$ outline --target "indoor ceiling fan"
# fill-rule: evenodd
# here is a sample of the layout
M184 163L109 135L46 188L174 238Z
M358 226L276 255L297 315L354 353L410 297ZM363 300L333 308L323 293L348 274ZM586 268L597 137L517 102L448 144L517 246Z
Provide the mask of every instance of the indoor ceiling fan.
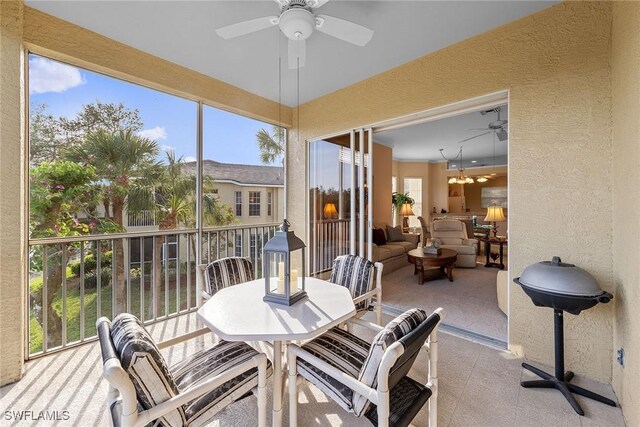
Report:
M316 30L358 46L365 46L372 38L374 31L358 24L340 18L314 13L329 0L274 0L280 7L280 16L269 16L241 22L217 29L216 33L223 39L230 39L273 27L278 26L282 32L288 39L288 58L289 68L296 68L303 67L305 62L305 40Z
M501 108L500 106L489 110L482 111L480 112L483 116L493 112L497 113L497 120L493 121L488 124L487 128L481 128L470 129L468 130L486 131L482 133L465 139L458 143L463 143L487 134L494 132L500 142L505 142L508 138L507 127L508 121L500 119Z

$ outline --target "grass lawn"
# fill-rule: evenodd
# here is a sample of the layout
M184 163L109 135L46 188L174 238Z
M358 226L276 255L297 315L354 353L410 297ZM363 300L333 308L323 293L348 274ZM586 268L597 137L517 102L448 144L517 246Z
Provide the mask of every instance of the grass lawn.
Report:
M85 289L84 296L84 338L96 336L95 324L98 317L105 316L113 319L112 306L113 298L111 286L101 287L99 302L97 289ZM76 276L69 276L70 270L68 271L66 306L67 316L67 342L70 343L80 340L81 310L81 303L79 286L80 282ZM30 323L30 354L42 351L43 330L41 325L32 313ZM130 308L129 312L141 318L141 293L140 278L131 278ZM144 282L144 320L153 320L153 310L150 277L146 276ZM176 299L177 291L175 276L170 278L167 289L169 301L167 314L171 314L176 312L177 303ZM187 285L186 274L182 274L180 278L180 310L187 310ZM164 283L158 293L159 297L157 312L159 317L165 315L165 288ZM61 316L62 312L62 290L56 294L52 304L54 310ZM190 307L195 307L195 271L192 271L191 278ZM42 285L42 277L31 280L30 289L40 292ZM60 346L60 342L55 343L50 342L48 347ZM98 301L101 305L98 311ZM39 278L39 283L35 283Z

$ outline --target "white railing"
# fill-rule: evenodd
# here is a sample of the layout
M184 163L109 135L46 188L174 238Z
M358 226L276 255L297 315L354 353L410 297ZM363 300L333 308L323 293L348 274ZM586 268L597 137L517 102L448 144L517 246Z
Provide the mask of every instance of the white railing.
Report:
M313 275L330 270L332 267L333 261L337 256L349 253L349 230L350 220L346 219L341 219L337 220L323 220L312 223L310 235L309 249L310 253L309 257L310 261L310 273Z
M29 328L29 358L35 357L82 343L96 338L95 320L103 315L112 318L122 312L133 313L147 324L196 310L196 252L200 250L200 259L205 263L224 257L237 255L251 258L256 278L262 275L262 246L273 236L279 224L242 225L202 229L202 245L197 247L197 230L193 229L95 235L61 238L34 239L29 242L30 256L30 279L28 296Z
M129 227L155 226L156 224L155 212L151 210L143 210L139 212L129 212L127 216L127 222Z

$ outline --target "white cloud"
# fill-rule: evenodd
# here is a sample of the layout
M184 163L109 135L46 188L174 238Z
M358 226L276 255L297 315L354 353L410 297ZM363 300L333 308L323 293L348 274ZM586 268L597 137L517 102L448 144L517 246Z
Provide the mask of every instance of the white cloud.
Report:
M186 162L195 162L197 159L195 157L189 156L185 156L184 158L183 156L183 161Z
M38 57L34 57L29 60L29 91L33 94L40 94L49 92L60 93L72 88L85 84L86 82L79 69L71 66L44 58Z
M167 135L166 131L164 127L157 126L157 127L142 130L137 133L141 137L156 141L159 140L166 139ZM165 146L160 147L164 151L168 151L164 148L169 148L173 151L173 147Z

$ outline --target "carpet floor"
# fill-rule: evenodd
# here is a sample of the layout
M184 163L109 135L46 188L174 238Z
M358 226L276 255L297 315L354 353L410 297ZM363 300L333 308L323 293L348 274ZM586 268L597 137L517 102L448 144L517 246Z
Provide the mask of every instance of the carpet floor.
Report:
M454 268L453 273L453 283L445 277L425 281L423 285L419 285L417 277L413 274L415 266L409 265L383 277L383 306L389 311L404 310L415 307L420 307L430 312L439 307L443 307L445 311L444 324L448 325L502 341L507 341L507 317L498 307L496 289L496 283L497 269L480 266L476 268Z

